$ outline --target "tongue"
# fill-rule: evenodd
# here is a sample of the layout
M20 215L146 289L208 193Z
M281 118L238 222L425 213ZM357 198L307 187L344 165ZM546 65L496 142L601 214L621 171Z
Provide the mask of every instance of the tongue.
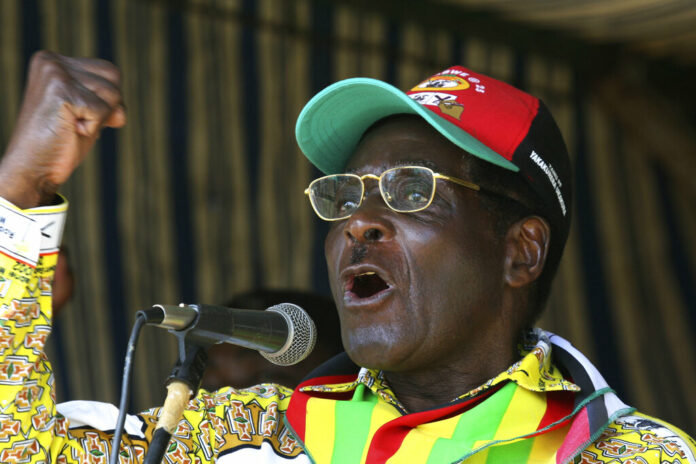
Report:
M367 298L389 287L387 285L377 274L372 274L368 275L356 276L353 283L352 292L354 293L360 298Z

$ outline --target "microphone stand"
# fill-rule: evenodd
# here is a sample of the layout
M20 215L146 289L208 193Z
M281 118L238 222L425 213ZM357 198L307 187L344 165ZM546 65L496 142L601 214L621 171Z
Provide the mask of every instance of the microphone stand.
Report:
M208 343L185 330L169 330L178 338L179 357L167 381L167 395L164 403L160 411L160 416L144 460L144 464L160 464L163 458L171 437L175 432L188 402L198 390L207 361L207 350L213 343Z

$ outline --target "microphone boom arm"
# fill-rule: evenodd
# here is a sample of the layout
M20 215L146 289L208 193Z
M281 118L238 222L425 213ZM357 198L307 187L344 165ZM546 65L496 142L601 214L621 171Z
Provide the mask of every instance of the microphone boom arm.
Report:
M234 309L235 317L230 317L230 309L206 304L190 305L181 304L177 306L173 305L156 305L152 307L162 311L163 315L162 321L155 325L166 329L179 338L183 332L190 339L204 346L210 347L214 344L225 342L267 353L273 353L284 349L293 340L293 336L288 336L288 327L293 327L285 314L271 309L265 311L241 309Z

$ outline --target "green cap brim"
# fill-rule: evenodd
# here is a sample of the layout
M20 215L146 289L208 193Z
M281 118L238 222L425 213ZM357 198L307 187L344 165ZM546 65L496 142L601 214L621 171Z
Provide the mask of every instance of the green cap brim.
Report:
M504 168L517 172L518 167L485 145L461 128L434 113L413 100L403 92L392 86L379 80L367 78L352 78L335 83L321 91L308 102L299 115L296 126L296 138L299 146L307 158L321 171L327 174L342 172L365 131L376 122L388 116L396 114L414 114L419 115L451 142L475 156Z

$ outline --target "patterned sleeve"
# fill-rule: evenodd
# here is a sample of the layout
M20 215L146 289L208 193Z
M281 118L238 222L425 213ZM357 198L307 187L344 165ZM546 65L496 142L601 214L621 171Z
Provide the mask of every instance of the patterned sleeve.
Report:
M118 411L113 405L87 401L78 401L56 405L51 367L44 354L44 344L51 331L51 285L67 207L66 200L57 205L22 211L0 197L0 463L82 463L105 464L109 461L111 439ZM276 385L264 385L242 390L227 388L214 393L202 391L190 403L166 451L165 462L179 463L240 462L260 463L292 460L296 464L310 462L282 420L292 391ZM142 462L155 427L159 410L153 409L136 416L129 416L119 452L119 463Z
M56 462L48 456L55 457L66 444L65 421L56 416L50 367L43 353L44 344L51 330L51 283L67 205L65 201L55 206L43 207L22 211L0 198L0 462L24 462L35 461Z
M580 464L621 463L665 464L696 464L696 442L686 433L674 426L661 420L637 412L632 414L618 418L606 429L598 439L584 450L575 462Z

